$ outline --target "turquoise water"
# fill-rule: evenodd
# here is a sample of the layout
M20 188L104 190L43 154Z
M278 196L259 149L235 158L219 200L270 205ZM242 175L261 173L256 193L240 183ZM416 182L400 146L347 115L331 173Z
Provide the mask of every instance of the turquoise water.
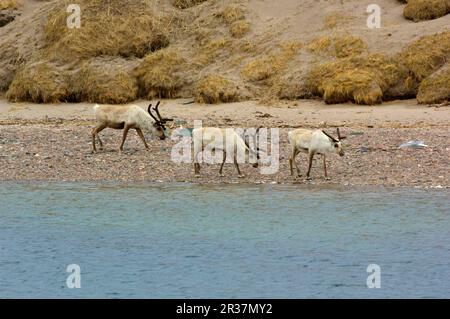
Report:
M0 297L79 298L101 297L112 298L307 298L450 297L450 190L389 189L377 188L317 188L270 185L244 186L198 186L186 184L134 185L65 183L59 184L36 183L32 184L0 183ZM381 289L368 289L366 283L368 265L373 263L381 266ZM78 264L81 269L81 289L69 289L66 285L68 264Z

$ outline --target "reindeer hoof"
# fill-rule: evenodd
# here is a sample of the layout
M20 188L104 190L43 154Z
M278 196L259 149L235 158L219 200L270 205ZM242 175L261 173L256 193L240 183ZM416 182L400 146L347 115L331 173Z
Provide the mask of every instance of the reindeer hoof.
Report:
M200 178L202 176L199 174L195 174L195 176L194 174L195 178Z
M237 178L245 178L245 175L241 174L237 176L239 177Z
M328 177L325 177L326 182L327 181L330 181L332 179Z
M220 177L224 177L224 174L220 173L219 175Z
M307 177L306 180L308 181L312 181L312 178L311 177Z

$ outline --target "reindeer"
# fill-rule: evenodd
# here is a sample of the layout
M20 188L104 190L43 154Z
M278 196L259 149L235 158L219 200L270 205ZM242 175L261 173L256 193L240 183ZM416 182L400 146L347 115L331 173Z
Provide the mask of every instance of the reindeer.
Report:
M300 171L295 159L299 152L304 152L309 154L309 159L307 175L307 180L311 180L310 175L314 154L322 154L323 158L323 163L325 178L328 179L326 164L326 155L334 152L340 155L341 157L344 156L344 151L340 140L347 138L340 135L339 127L337 129L337 134L338 138L336 139L332 136L323 130L315 130L315 131L304 129L297 129L289 132L288 135L291 148L291 154L289 160L291 175L293 175L293 164L295 164L298 176L301 177Z
M121 144L119 148L119 152L123 152L123 146L127 137L129 129L135 129L143 142L146 149L149 149L142 130L149 131L153 136L157 136L162 140L166 139L165 132L166 129L165 124L174 119L162 118L158 110L160 102L159 101L153 109L156 113L157 117L154 116L152 112L152 104L148 105L148 113L146 112L140 107L136 105L100 105L96 104L93 108L98 125L92 130L92 139L93 153L97 153L96 144L96 137L102 150L103 144L98 134L105 128L110 128L124 130Z
M215 151L220 150L223 152L223 160L220 167L219 175L223 177L223 167L226 160L227 150L232 149L234 153L234 164L238 173L238 177L242 178L246 176L241 173L237 160L237 153L241 152L245 153L245 158L248 162L249 154L250 153L254 154L259 161L259 149L255 150L251 149L247 143L233 130L227 136L227 129L216 128L212 127L206 127L202 128L195 128L192 132L194 147L193 155L194 161L194 172L196 177L200 177L200 165L198 162L198 154L203 151L205 146L211 143L215 143L214 137L221 136L223 140L222 145L215 145ZM258 166L258 161L252 165L256 169ZM260 128L256 129L256 133L257 135Z

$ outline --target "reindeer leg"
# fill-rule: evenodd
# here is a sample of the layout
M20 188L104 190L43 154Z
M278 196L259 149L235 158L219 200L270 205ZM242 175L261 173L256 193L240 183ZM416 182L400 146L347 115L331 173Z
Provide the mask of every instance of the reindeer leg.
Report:
M145 147L148 151L149 147L145 139L145 137L141 129L140 128L136 128L136 130L139 136L143 142L145 146Z
M122 154L123 150L123 146L127 137L128 132L130 128L131 127L126 125L124 128L124 130L121 144L119 148L119 150Z
M92 142L93 148L92 152L95 153L97 152L96 145L96 136L98 139L98 133L103 130L106 126L104 124L100 124L94 128L93 129L91 133L92 135ZM101 149L103 145L100 141L100 143Z
M311 180L310 175L311 168L312 166L313 158L315 154L314 152L310 152L309 155L309 161L307 175L306 174L307 180Z
M105 129L107 127L104 125L100 126L96 131L96 136L98 140L100 147L101 151L103 148L103 143L101 139L100 138L99 133Z
M194 146L194 157L193 155L194 163L194 173L195 177L199 178L200 176L200 164L198 162L198 156L201 151L201 149L197 148L197 150Z
M100 138L99 133L98 135L99 131L97 134L97 139L99 143L100 147L100 150L104 149L103 148L103 143L101 139Z
M327 173L326 160L325 153L323 156L323 163L325 178L327 180L329 180Z
M224 176L222 172L224 164L226 160L226 153L227 152L223 151L223 163L222 161L221 166L219 171L219 175L222 177Z
M293 163L295 160L295 151L296 151L295 147L292 147L291 151L291 155L289 159L290 171L292 177L294 173L293 172Z
M242 178L246 176L242 174L239 168L239 167L236 156L235 154L234 159L234 164L237 170L238 174L238 178Z
M296 169L298 178L299 177L301 177L300 169L299 168L298 164L295 160L296 156L301 152L298 150L297 149L294 157L294 162Z

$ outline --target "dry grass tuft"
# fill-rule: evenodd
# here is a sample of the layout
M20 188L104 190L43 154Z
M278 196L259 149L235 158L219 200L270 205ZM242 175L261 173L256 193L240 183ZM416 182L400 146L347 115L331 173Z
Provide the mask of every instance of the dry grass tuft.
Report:
M238 92L236 88L233 84L233 82L219 75L212 74L207 76L198 82L195 88L195 98L196 102L200 103L215 104L220 103L235 102L239 100L239 96Z
M109 104L122 104L130 102L137 99L138 95L138 85L136 79L129 74L123 71L120 66L106 69L100 65L96 65L89 63L85 63L78 72L71 77L71 83L69 91L70 100L75 101L84 101Z
M324 29L333 29L339 26L343 25L349 21L349 20L354 19L354 17L344 13L335 11L330 13L325 16L324 21Z
M16 9L18 8L20 3L16 0L0 0L0 10L11 9Z
M149 99L156 97L161 98L172 98L176 92L183 84L181 76L179 72L182 69L186 62L179 52L178 50L167 48L147 55L139 66L134 70L140 87L140 95L141 95Z
M297 53L300 48L301 48L301 44L297 42L290 42L288 43L283 43L277 51L270 54L253 60L246 64L243 68L241 72L242 75L246 80L254 82L257 81L261 81L269 78L278 73L279 71L284 69L290 61Z
M78 2L83 9L81 28L68 29L66 25L67 14L65 8L70 1L61 1L49 16L44 33L46 47L44 54L47 59L58 59L64 61L75 61L103 55L129 57L142 57L146 54L168 46L170 41L168 35L169 28L165 18L152 11L145 0L135 0L132 4L130 0L112 0L107 2L99 0L82 0Z
M234 4L228 6L219 13L218 16L222 18L226 23L231 24L236 21L245 19L245 14L244 10L241 6Z
M178 8L182 9L186 9L197 5L206 1L208 0L174 0L173 5Z
M337 37L334 42L334 52L335 56L340 58L342 57L346 57L358 55L362 53L366 50L366 44L359 38L349 35L345 35L347 36Z
M422 81L420 85L419 90L417 96L417 101L422 104L432 104L441 103L446 101L450 101L450 63L447 63L442 69Z
M404 9L404 14L405 18L412 20L416 22L418 21L435 19L443 16L450 12L450 0L409 0L407 4Z
M360 104L367 104L369 105L381 103L383 95L386 92L393 86L404 80L406 77L405 71L390 59L378 54L372 55L350 57L327 63L314 66L308 73L306 77L306 87L311 94L323 97L327 103L340 103L350 101Z
M233 37L238 38L242 37L249 32L250 28L250 24L246 21L242 20L238 21L237 21L230 25L230 32Z
M309 42L306 46L306 49L313 53L318 54L326 52L329 52L330 46L332 42L330 37L329 36L325 36L323 37L319 37L315 38Z
M22 70L17 73L6 94L7 99L14 102L21 101L29 101L37 103L53 103L61 101L64 101L68 93L68 89L66 75L59 69L48 62L40 62L25 66Z
M315 54L325 54L335 56L340 58L358 55L362 53L366 50L367 46L360 38L350 35L343 35L345 36L331 37L327 36L315 38L308 43L306 47L309 51Z
M440 33L423 37L411 44L399 53L396 58L399 64L405 65L419 83L424 79L429 76L445 64L450 58L450 31Z
M204 42L203 45L199 45L198 52L192 60L191 65L195 68L203 68L207 65L213 63L216 58L225 51L226 48L230 46L230 42L224 37L221 37Z
M358 104L372 105L381 103L383 94L380 86L374 78L371 72L367 70L361 70L356 69L352 70L348 70L338 74L334 77L329 79L325 79L322 85L323 93L323 97L326 103L330 104L341 103L352 101Z

